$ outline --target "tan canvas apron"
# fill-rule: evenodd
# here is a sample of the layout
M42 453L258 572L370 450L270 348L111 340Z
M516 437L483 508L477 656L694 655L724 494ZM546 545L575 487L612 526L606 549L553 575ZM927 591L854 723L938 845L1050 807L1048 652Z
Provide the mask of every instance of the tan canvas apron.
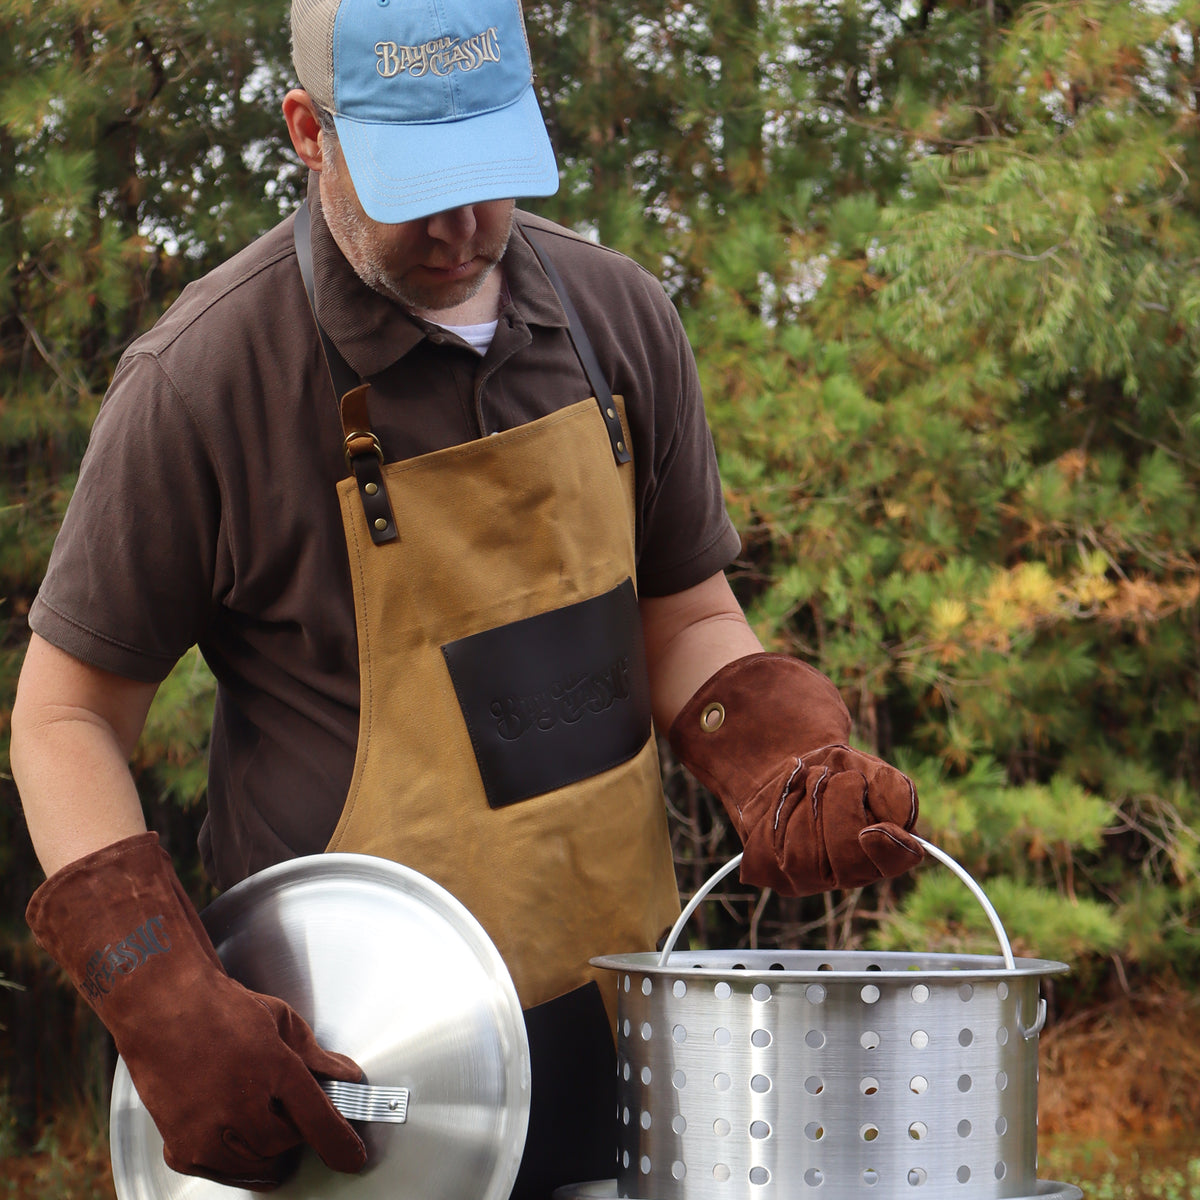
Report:
M399 536L381 545L373 542L355 478L338 485L352 574L359 644L361 711L356 763L345 807L328 849L373 854L403 862L443 885L476 915L508 964L524 1008L529 1008L595 978L607 992L610 974L587 965L593 954L650 949L679 912L655 743L651 735L633 758L588 778L501 808L490 808L442 649L448 643L601 595L634 576L633 464L617 465L594 398L497 435L379 468Z

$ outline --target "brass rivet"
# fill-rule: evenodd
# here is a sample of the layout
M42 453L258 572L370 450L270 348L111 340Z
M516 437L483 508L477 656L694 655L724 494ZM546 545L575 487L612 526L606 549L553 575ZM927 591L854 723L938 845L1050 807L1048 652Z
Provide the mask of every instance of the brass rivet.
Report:
M606 412L607 416L611 419L615 419L616 415L615 410L611 407L607 407Z
M718 702L713 702L706 706L701 715L700 722L703 731L712 733L720 729L725 719L725 711L722 704Z
M374 524L375 529L382 532L382 531L386 530L388 523L386 519L381 517L375 519Z
M617 442L617 448L619 452L624 453L625 451L625 446L622 440Z
M365 494L372 496L376 495L378 491L378 486L373 482L368 482L364 488Z

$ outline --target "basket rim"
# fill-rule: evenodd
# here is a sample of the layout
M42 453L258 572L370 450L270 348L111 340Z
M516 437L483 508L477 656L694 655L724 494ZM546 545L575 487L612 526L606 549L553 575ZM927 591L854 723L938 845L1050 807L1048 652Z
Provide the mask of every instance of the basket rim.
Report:
M666 963L660 963L659 952L639 952L592 957L589 964L604 969L661 977L753 980L765 982L796 981L826 984L834 980L867 983L883 980L918 982L929 980L962 982L989 981L1069 973L1071 967L1060 961L1016 957L1014 968L1008 968L1002 955L939 954L899 952L793 950L729 950L674 951ZM824 964L821 969L791 969L786 963L799 957ZM783 969L748 965L755 960L778 962ZM847 960L871 964L856 968L842 965ZM889 969L884 963L906 964ZM739 965L731 965L730 958L738 960Z

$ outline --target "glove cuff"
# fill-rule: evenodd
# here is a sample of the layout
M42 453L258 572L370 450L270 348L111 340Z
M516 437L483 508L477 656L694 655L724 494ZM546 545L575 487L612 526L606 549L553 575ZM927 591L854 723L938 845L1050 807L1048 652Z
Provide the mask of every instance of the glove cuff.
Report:
M797 757L821 746L847 742L851 727L851 717L833 681L812 667L787 655L763 652L729 662L705 682L679 712L667 735L672 751L700 782L719 797L736 821L736 811L785 765L794 766Z
M162 982L180 966L223 971L212 944L154 831L123 839L72 862L48 878L34 893L26 909L26 920L40 946L66 971L73 984L113 1034L118 1035L127 994L131 999L148 985Z

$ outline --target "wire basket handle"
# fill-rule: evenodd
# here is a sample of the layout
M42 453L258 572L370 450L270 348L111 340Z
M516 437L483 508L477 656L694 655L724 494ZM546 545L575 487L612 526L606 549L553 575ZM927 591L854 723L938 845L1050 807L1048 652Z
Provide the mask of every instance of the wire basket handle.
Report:
M944 851L920 837L915 838L927 853L951 869L968 887L986 914L999 941L1006 967L1010 971L1015 969L1015 961L1010 942L1002 923L994 907L978 883L960 864ZM697 907L720 882L740 865L743 855L739 853L721 867L702 884L685 907L670 931L665 942L658 961L659 968L665 966L680 934Z

